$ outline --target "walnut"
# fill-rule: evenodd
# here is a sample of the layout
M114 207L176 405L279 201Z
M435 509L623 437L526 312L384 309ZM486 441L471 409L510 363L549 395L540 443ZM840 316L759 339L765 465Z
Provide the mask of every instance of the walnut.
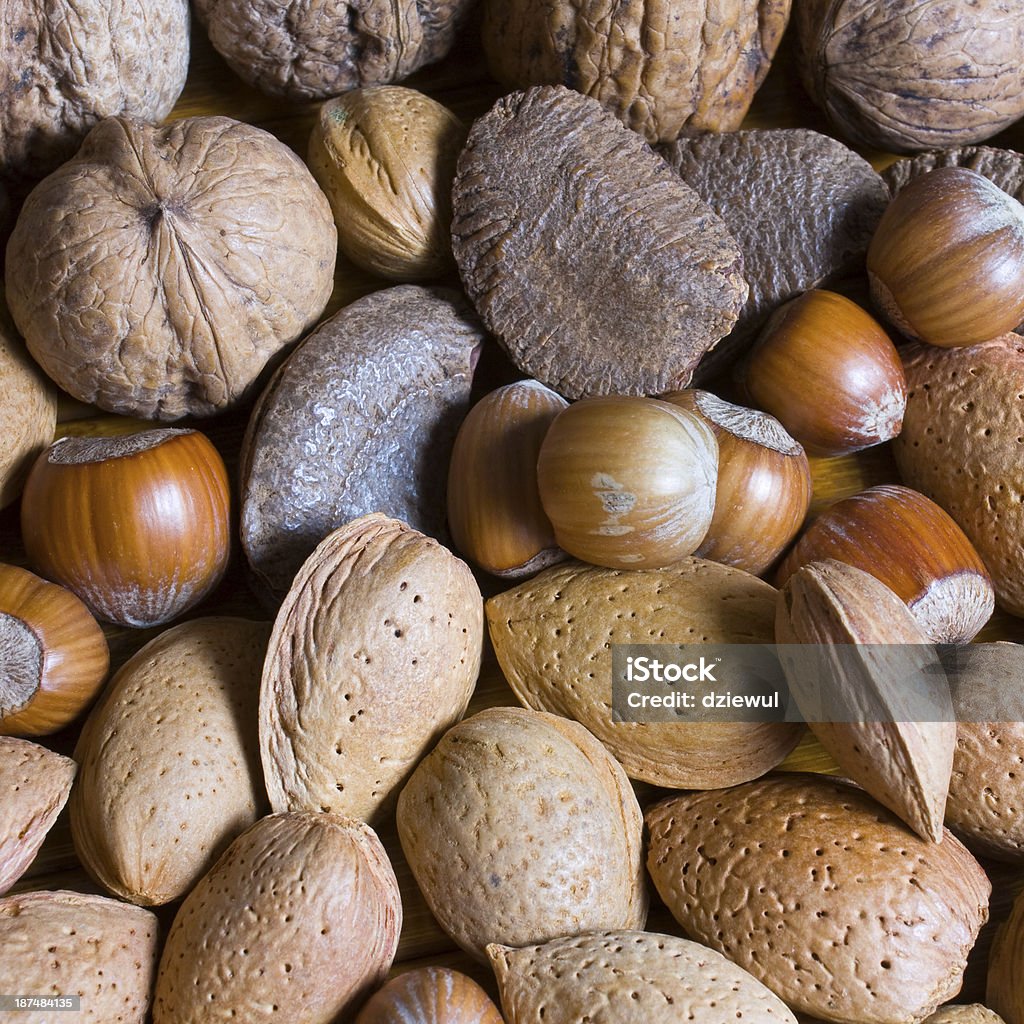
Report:
M128 118L107 118L90 133L77 156L37 186L26 201L9 242L6 272L9 309L32 354L54 380L75 397L110 411L167 420L222 411L244 397L270 358L305 331L320 315L331 293L337 241L329 203L300 159L269 133L224 117L199 117L157 128Z
M627 125L653 142L674 140L681 134L737 130L767 72L790 15L790 0L639 0L611 5L603 0L485 0L483 39L492 75L511 89L546 84L562 84L595 98Z
M168 116L184 86L189 62L189 8L186 0L26 0L6 0L2 5L3 28L0 44L0 178L41 178L73 154L89 130L104 117L125 113L156 122Z
M803 54L800 66L806 88L839 129L854 143L902 152L931 148L949 148L988 139L1024 114L1024 3L996 0L801 0L794 13Z
M325 0L315 3L275 0L195 0L196 14L208 29L211 42L238 75L267 94L297 100L312 100L335 96L353 88L395 82L448 54L457 30L475 0Z

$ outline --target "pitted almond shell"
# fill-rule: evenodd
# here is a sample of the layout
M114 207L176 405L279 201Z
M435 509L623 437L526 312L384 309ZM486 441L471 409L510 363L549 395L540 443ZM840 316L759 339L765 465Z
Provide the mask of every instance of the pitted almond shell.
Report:
M402 919L400 893L390 862L375 833L363 823L326 813L289 813L266 816L237 838L184 901L170 930L160 966L154 1000L153 1024L207 1024L214 1019L235 1019L252 1024L331 1024L382 982L395 956Z
M28 868L69 797L77 768L74 761L27 740L0 736L0 894L6 892Z
M486 949L499 983L503 1009L509 1024L619 1024L626 1021L642 1021L646 1024L676 1024L683 1020L699 1024L715 1024L734 1019L763 1024L796 1024L796 1018L780 999L747 972L707 946L678 937L638 931L588 933L519 949L493 944Z
M440 925L463 949L482 960L487 944L525 945L584 930L643 927L647 904L641 845L642 821L637 800L621 767L582 726L553 715L516 708L492 708L455 725L419 765L398 799L397 822L402 847L417 883Z
M1024 1024L1024 981L1021 970L1021 964L1024 960L1024 898L1018 894L1008 919L1000 927L990 950L985 1001L987 1006L1000 1015L1007 1024Z
M374 512L339 528L321 542L296 576L276 620L263 673L260 698L260 745L267 789L273 810L329 811L371 821L381 817L417 762L465 712L479 673L483 636L482 597L469 568L440 544L398 521Z
M82 1013L57 1014L48 1011L4 1013L3 1017L25 1024L50 1024L58 1017L123 1024L143 1024L147 1022L158 951L158 922L153 912L104 897L65 891L36 891L0 898L0 992L11 995L80 996Z
M232 840L258 818L265 805L259 762L256 722L259 678L270 625L237 618L211 617L188 621L163 632L132 657L116 674L83 729L75 753L82 767L69 809L76 851L89 872L112 894L141 905L159 905L182 897L192 888Z
M749 722L628 723L611 720L612 643L769 643L773 642L776 589L747 572L691 556L666 569L654 571L617 570L570 562L550 569L487 602L486 611L491 639L501 668L517 697L525 706L576 720L598 738L632 778L671 788L712 788L737 784L761 776L784 759L797 743L803 727L794 723Z
M991 886L982 868L950 832L939 845L918 838L895 816L854 785L822 776L787 774L763 779L728 790L675 796L652 807L645 816L650 833L648 868L659 893L687 934L721 952L763 982L794 1011L841 1024L917 1024L959 991L967 956L987 918Z
M1003 1020L998 1014L979 1003L971 1004L948 1004L940 1008L925 1020L925 1024L1004 1024Z

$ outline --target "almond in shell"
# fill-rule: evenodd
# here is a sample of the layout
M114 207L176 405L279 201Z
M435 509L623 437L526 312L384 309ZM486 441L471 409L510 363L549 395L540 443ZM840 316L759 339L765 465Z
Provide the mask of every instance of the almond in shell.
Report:
M6 892L28 868L68 799L77 768L74 761L27 740L0 736L0 894Z
M991 886L982 868L951 833L938 845L915 836L895 817L854 785L820 776L794 774L759 780L728 790L675 796L654 806L646 815L651 838L647 865L660 895L688 935L715 948L764 983L794 1011L827 1021L862 1024L917 1024L960 990L966 958L987 918Z

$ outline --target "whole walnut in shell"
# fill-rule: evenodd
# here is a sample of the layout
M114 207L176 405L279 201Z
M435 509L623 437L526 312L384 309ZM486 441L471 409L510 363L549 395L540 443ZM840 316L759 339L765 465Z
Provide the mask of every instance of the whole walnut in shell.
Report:
M845 135L857 144L898 151L953 147L989 138L1024 114L1024 5L1001 0L820 0L801 0L794 11L803 55L799 65L807 90Z
M400 81L425 65L445 57L452 45L457 30L475 0L328 0L318 3L283 3L279 0L195 0L196 15L207 27L212 44L241 78L269 95L298 100L323 99L359 87Z
M33 356L59 385L77 398L113 412L166 420L219 413L244 397L268 361L316 320L332 292L337 237L328 201L299 157L268 133L225 117L196 117L158 128L130 118L108 118L91 132L76 157L38 185L25 202L7 249L6 279L10 311Z
M184 86L189 62L189 9L187 0L49 0L45 4L28 0L9 0L3 4L3 28L0 43L0 177L42 177L72 155L89 129L106 116L127 114L158 122L169 114Z
M487 0L482 38L492 74L509 88L560 83L592 97L652 143L704 131L727 132L738 128L767 72L789 18L791 0L647 0L609 5L605 0Z

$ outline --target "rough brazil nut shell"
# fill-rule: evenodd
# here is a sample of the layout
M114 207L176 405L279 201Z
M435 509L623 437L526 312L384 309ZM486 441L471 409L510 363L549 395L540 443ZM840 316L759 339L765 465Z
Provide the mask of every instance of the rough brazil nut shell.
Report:
M450 730L417 768L398 799L397 820L400 842L416 880L440 926L465 950L481 960L488 942L519 946L582 930L643 927L648 909L641 856L642 821L636 798L621 767L583 727L559 717L523 709L494 708L472 716Z
M705 356L696 376L703 379L728 366L731 359L749 345L774 309L810 289L830 286L843 279L862 273L868 244L889 199L884 181L866 160L834 138L806 129L764 129L683 138L661 149L669 164L723 220L742 251L744 275L751 289L731 334Z
M0 178L42 177L72 155L86 133L104 117L125 114L156 123L163 120L172 109L185 84L189 61L189 8L187 0L163 0L155 4L142 0L11 0L3 6L4 31L0 35L0 156Z
M331 1024L382 982L395 956L402 919L400 893L391 865L375 833L366 824L327 813L289 813L265 817L237 838L181 905L167 939L157 979L153 1010L153 1024L200 1024L230 1017L253 1024Z
M803 730L800 724L777 722L614 722L609 698L612 673L611 643L773 643L776 590L747 572L691 556L666 569L655 571L612 570L573 562L550 569L487 602L486 611L490 635L499 664L517 698L526 706L578 721L606 746L630 777L670 788L716 788L748 781L772 769L793 749Z
M69 1015L83 1024L144 1024L149 1018L150 1001L158 954L158 922L153 912L106 898L60 890L31 892L0 898L0 991L6 994L26 994L46 997L79 995L81 1012ZM56 1014L48 1009L4 1013L7 1018L17 1017L18 1024L52 1024Z
M647 865L659 893L688 934L720 951L758 978L796 1011L827 1021L866 1024L916 1024L959 991L966 958L987 918L991 885L982 869L952 833L937 845L916 837L898 819L853 785L824 777L794 774L761 780L728 790L676 796L657 805L646 814L651 839Z
M486 948L501 991L502 1006L510 1024L619 1024L626 1021L642 1021L646 1024L676 1024L683 1019L700 1024L718 1024L732 1018L767 1024L796 1024L796 1018L780 999L750 974L707 946L674 936L635 931L588 933L519 949L493 944Z
M881 173L893 197L912 180L938 167L953 166L964 167L984 176L1019 201L1024 201L1024 155L1016 151L984 146L965 146L952 149L931 150L894 162Z
M690 0L653 0L609 6L603 2L571 0L488 0L484 5L483 42L492 74L510 89L545 84L562 84L594 98L650 142L675 140L681 133L730 132L738 128L768 70L789 18L791 0L731 0L711 5Z
M464 286L483 319L520 370L568 398L611 393L653 396L686 386L700 357L731 330L747 294L740 252L719 217L633 133L593 100L564 88L543 86L506 96L474 124L460 159L453 191L453 249Z
M30 865L70 794L77 767L74 761L27 740L0 735L0 881L0 894L6 892Z
M264 807L257 738L258 683L270 625L236 618L213 617L193 620L164 631L132 657L115 676L86 723L74 752L82 768L71 804L71 826L76 852L87 869L113 894L136 904L159 905L184 896L237 835L254 822Z
M129 118L109 118L92 130L75 157L36 187L24 204L8 245L6 265L7 296L13 318L35 359L57 383L75 397L113 412L167 420L218 413L244 398L267 362L316 320L331 294L337 241L330 205L301 159L269 133L226 117L193 117L157 127Z
M274 0L196 0L196 14L207 27L211 42L238 75L267 94L300 101L321 99L363 86L384 84L405 78L423 66L444 57L453 44L456 32L473 4L471 0L334 0L330 3L282 5Z
M468 406L473 373L485 333L463 298L452 290L407 285L376 292L344 308L307 337L273 377L253 411L243 445L241 475L241 539L249 564L260 584L280 600L304 560L331 530L364 514L382 511L431 536L443 537L447 469L456 432Z
M332 811L373 823L422 756L464 714L479 674L483 634L482 597L469 567L440 544L396 520L372 513L336 530L321 543L299 571L278 614L263 671L260 693L260 746L268 794L274 810Z
M1020 458L1020 437L1024 437L1024 342L1016 334L1008 334L973 347L949 349L913 344L904 349L903 356L909 391L903 429L893 444L893 454L903 482L931 498L954 519L972 543L992 576L997 602L1014 615L1024 615L1024 465Z

